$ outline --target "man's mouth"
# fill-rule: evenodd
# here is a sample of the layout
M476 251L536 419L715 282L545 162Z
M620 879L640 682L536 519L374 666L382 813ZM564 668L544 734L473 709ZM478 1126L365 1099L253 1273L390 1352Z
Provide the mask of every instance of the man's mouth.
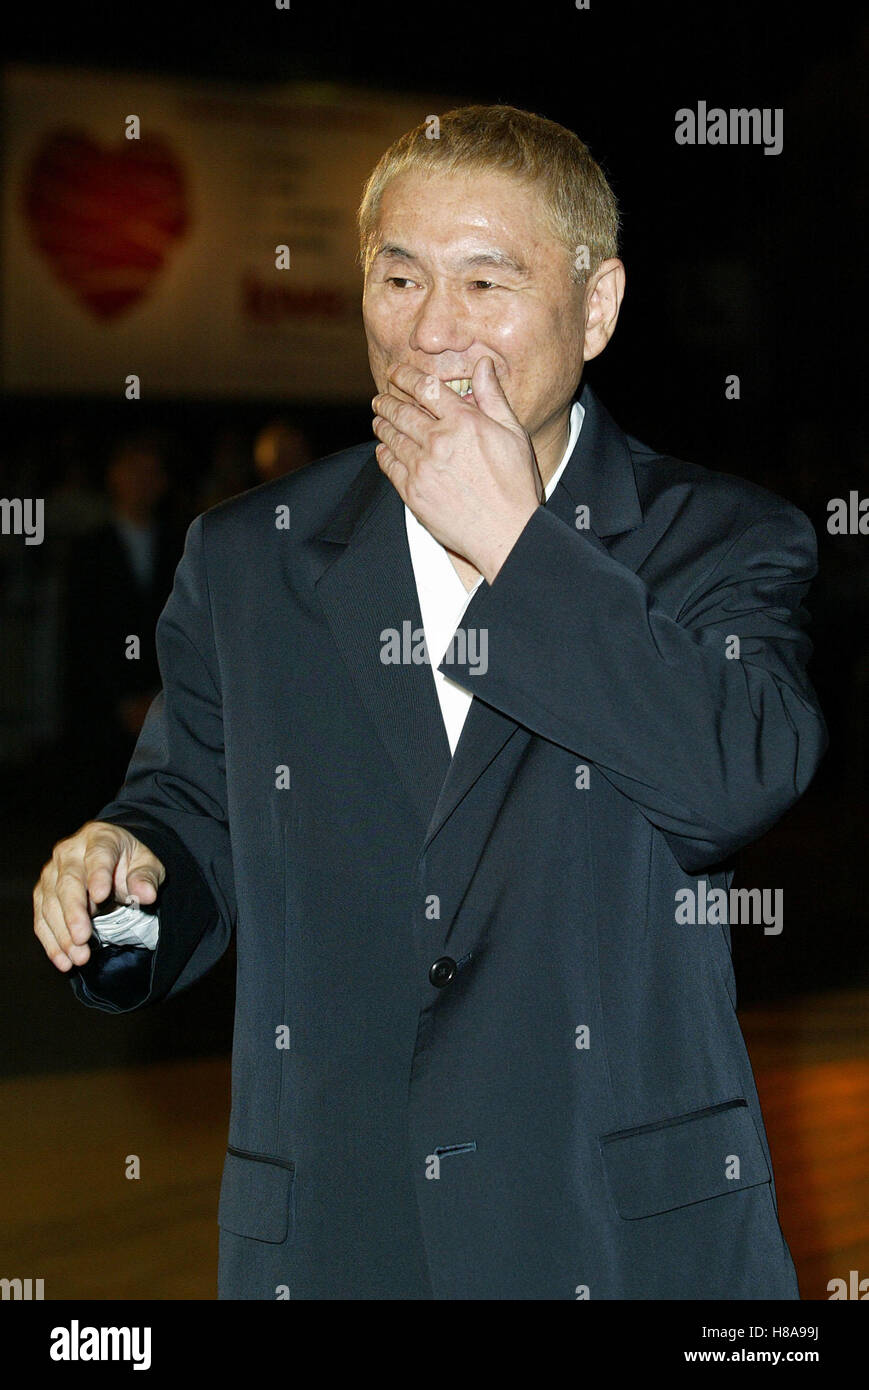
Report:
M472 382L470 378L463 378L459 379L453 379L445 381L444 384L449 387L457 394L462 397L472 394Z

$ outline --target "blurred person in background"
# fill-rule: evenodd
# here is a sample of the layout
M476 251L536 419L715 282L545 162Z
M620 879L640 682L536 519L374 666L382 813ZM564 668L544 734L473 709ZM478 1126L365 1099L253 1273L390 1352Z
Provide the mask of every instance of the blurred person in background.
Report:
M251 461L249 436L237 429L225 428L217 432L212 446L210 464L197 492L196 513L200 513L231 497L238 495L254 485L257 480L254 475Z
M69 548L65 579L63 679L70 800L85 808L120 785L149 705L161 685L154 639L156 620L171 590L174 571L183 548L183 532L163 514L169 491L164 445L155 437L143 436L122 439L111 451L104 480L111 515L104 524L90 530Z

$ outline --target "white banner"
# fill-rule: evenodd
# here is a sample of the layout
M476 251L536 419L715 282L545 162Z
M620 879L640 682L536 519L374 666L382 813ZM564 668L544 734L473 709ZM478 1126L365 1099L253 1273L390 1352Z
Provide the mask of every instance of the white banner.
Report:
M141 396L225 396L348 401L366 397L373 390L361 322L361 281L354 219L365 178L391 140L444 105L322 84L248 88L236 85L143 78L134 75L15 67L3 72L5 146L2 223L2 386L9 392L125 394L127 376L139 377Z

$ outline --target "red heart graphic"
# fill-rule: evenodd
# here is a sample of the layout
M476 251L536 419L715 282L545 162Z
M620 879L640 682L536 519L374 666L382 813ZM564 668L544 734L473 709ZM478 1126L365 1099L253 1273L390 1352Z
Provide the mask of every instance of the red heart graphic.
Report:
M101 150L87 135L74 130L60 130L46 138L34 157L23 182L24 211L33 242L47 259L54 273L99 319L116 319L144 296L164 265L169 249L189 228L184 173L164 139L151 136L123 143L117 151Z

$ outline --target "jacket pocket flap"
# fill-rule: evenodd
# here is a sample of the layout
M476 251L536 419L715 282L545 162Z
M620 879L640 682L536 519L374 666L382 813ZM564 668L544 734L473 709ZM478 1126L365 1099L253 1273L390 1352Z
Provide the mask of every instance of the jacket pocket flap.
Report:
M221 1185L218 1212L218 1225L227 1231L267 1242L281 1242L287 1238L293 1201L294 1165L287 1161L254 1154L249 1155L229 1149L226 1156Z
M744 1100L735 1100L656 1123L601 1137L601 1149L609 1187L620 1216L628 1220L653 1215L769 1181L770 1172L753 1117Z

